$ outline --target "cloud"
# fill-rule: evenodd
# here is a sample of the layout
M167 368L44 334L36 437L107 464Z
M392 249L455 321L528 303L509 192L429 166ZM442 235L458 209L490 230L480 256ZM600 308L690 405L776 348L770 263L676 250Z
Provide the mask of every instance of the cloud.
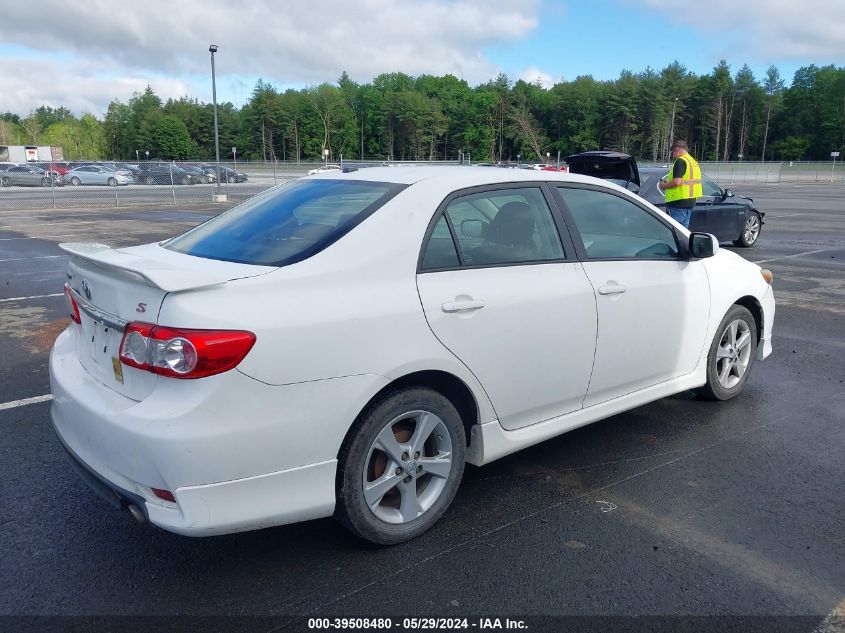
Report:
M555 82L552 76L548 73L542 71L535 67L531 67L524 70L520 73L519 78L526 82L533 83L539 82L542 87L548 89L554 86Z
M734 0L708 0L705 13L700 7L691 11L679 10L673 5L662 0L635 0L663 13L673 21L691 26L700 32L712 34L720 30L730 32L734 51L750 60L758 60L764 63L787 61L826 63L841 63L845 49L845 4L839 0L749 0L738 2ZM726 58L732 55L733 51L725 51L722 56Z
M139 78L142 85L153 79L203 77L209 74L209 43L220 45L216 60L218 77L261 77L281 85L307 85L336 80L344 69L354 79L367 82L379 73L400 71L413 75L450 73L476 83L492 78L500 70L482 52L500 42L512 43L530 35L538 26L539 0L514 3L504 0L427 0L412 3L401 0L322 0L318 3L278 3L271 0L252 0L247 3L183 0L172 2L149 0L131 10L115 10L112 0L88 0L82 4L63 0L39 0L37 12L24 2L5 5L0 26L0 41L77 60L80 65L100 66L127 78ZM71 74L73 64L50 93L65 105L74 100L101 111L104 102L99 85L88 85L95 93L84 95L78 84L84 77ZM28 76L15 71L16 89L22 91L11 100L27 110L45 101L44 97L19 82ZM30 74L35 89L42 90L46 82Z
M109 102L115 98L120 98L125 102L134 92L142 92L149 84L163 100L180 97L191 93L189 84L176 78L160 76L150 76L143 78L120 74L108 76L102 74L103 69L86 62L73 62L58 64L50 60L8 57L3 60L6 67L3 80L3 109L25 115L34 108L43 105L53 107L64 106L76 113L89 112L99 117L103 115Z

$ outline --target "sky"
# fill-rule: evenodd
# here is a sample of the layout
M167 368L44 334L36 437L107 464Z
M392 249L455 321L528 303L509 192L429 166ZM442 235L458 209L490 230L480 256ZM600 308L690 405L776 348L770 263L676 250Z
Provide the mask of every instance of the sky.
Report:
M682 10L683 4L664 0L428 0L322 0L314 2L187 0L148 0L130 10L116 10L113 0L39 0L36 11L26 2L3 2L0 24L0 112L10 111L24 116L39 105L66 106L78 115L88 111L101 118L112 100L126 101L149 84L163 100L185 96L211 102L210 43L220 46L215 57L218 101L244 105L259 77L282 90L336 82L344 70L354 80L365 84L381 73L455 75L475 86L505 72L511 79L540 80L545 87L588 74L599 80L614 80L624 68L638 73L649 66L658 71L676 59L695 74L706 74L724 58L734 73L747 63L760 80L771 63L777 66L788 86L796 69L811 64L845 66L845 0L705 0Z

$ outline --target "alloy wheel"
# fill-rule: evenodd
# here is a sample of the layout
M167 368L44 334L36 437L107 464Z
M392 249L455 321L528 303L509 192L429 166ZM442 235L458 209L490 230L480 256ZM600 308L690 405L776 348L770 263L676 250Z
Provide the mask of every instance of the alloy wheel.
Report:
M748 217L743 231L743 238L746 244L750 245L756 242L760 232L760 220L758 215L752 212Z
M721 335L715 359L716 365L716 372L720 385L726 389L730 389L734 387L741 381L747 370L751 359L752 344L750 328L744 320L738 319L729 323Z
M369 448L362 477L363 493L366 504L375 516L389 524L405 524L419 517L432 507L444 491L452 468L453 450L451 436L443 420L432 412L416 410L398 416L385 425Z

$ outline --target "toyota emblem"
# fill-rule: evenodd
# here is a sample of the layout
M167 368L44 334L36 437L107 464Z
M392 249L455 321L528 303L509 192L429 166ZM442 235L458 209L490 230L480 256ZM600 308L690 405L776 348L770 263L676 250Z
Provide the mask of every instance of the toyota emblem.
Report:
M85 296L88 300L91 300L91 291L89 286L86 280L83 280L82 285L82 289Z

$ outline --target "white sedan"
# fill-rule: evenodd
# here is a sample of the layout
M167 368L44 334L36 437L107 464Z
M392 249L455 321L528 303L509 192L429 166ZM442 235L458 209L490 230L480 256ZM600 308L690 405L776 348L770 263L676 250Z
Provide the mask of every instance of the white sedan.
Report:
M702 396L723 401L741 393L754 362L769 356L775 307L769 272L720 247L710 234L690 233L646 201L612 184L588 177L553 172L422 166L324 174L276 187L170 241L115 250L101 244L62 244L70 256L66 293L72 323L57 339L50 358L54 427L80 474L112 503L163 529L194 536L230 533L334 515L360 537L381 544L404 542L431 527L451 505L466 463L481 465L570 430L681 391L697 389Z
M342 171L341 165L332 164L328 164L308 171L306 175L310 176L325 173Z

